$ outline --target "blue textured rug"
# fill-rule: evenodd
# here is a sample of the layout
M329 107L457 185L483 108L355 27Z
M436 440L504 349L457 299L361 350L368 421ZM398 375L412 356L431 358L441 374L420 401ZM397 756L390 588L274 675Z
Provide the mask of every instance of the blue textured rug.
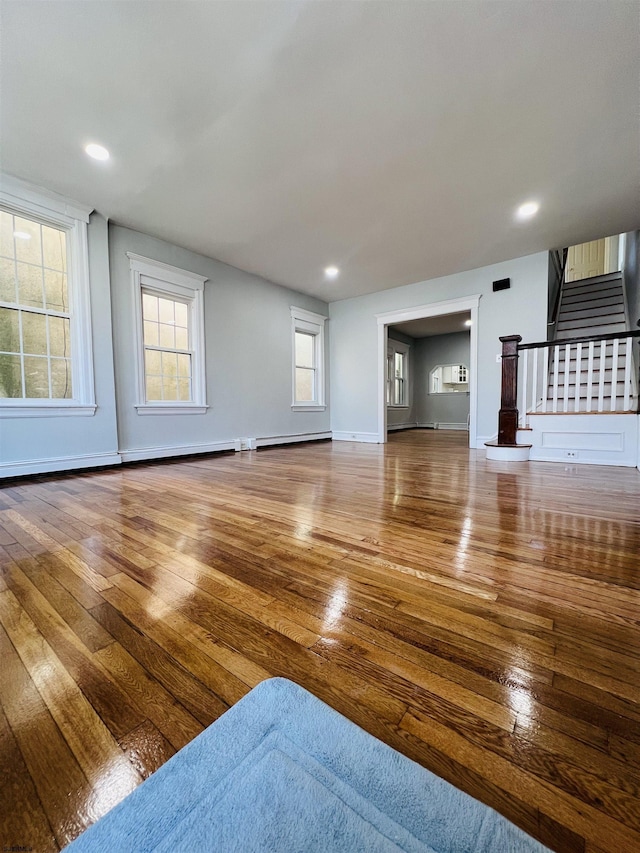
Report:
M119 805L65 849L70 853L111 853L152 851L202 853L398 853L540 853L547 850L504 818L374 738L297 685L280 677L263 682L172 758Z

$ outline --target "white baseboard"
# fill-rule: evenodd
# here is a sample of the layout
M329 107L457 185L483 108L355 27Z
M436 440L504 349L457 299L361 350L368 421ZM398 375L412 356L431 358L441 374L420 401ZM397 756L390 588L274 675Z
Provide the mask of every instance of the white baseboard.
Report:
M150 460L178 456L216 452L228 450L234 450L234 440L227 441L208 443L184 445L170 445L128 450L120 450L119 454L122 461L127 462Z
M78 469L115 465L120 464L121 460L119 453L101 453L33 460L0 464L0 478L59 472Z
M404 423L389 425L388 423L387 430L388 432L393 431L407 429L412 429L417 427L419 425L415 422L410 423Z
M458 430L468 431L468 427L466 422L421 422L416 425L420 428L435 429Z
M333 441L346 441L370 443L379 443L378 434L370 432L355 432L333 431L332 435Z
M333 434L329 431L323 432L308 433L262 437L256 439L256 447L261 447L320 440L331 439Z
M484 436L477 436L475 447L478 449L485 450L485 443L497 440L497 433L492 434Z

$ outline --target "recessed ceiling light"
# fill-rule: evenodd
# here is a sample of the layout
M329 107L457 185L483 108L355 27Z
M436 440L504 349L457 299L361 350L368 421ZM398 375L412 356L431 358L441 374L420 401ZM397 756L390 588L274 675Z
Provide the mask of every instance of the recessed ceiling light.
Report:
M522 220L528 219L534 216L538 212L539 208L539 203L532 201L523 204L518 207L517 212L517 217Z
M96 144L92 143L85 146L85 152L91 157L96 160L105 161L109 159L110 155L107 149L103 146Z
M326 278L331 279L336 279L339 274L339 269L335 266L327 266L324 271Z
M28 240L31 239L31 234L28 233L23 231L14 231L13 236L18 239L24 240Z
M472 320L470 319L466 319L464 325L468 327L472 325Z

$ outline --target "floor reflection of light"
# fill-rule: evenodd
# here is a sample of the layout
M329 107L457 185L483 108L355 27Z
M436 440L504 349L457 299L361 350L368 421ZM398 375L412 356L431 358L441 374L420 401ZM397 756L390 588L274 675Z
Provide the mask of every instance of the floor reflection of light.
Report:
M324 614L323 625L324 630L332 630L337 628L343 613L343 610L347 603L348 590L345 583L341 581L337 583L335 588L330 598Z
M458 545L456 550L455 563L458 568L463 568L466 561L468 547L472 526L472 521L470 517L467 517L463 524Z
M509 689L508 700L509 706L519 715L523 715L527 717L532 717L534 706L534 698L528 689L518 688L514 688Z
M132 766L127 766L126 761L114 761L112 765L103 766L100 771L100 777L96 780L92 779L93 786L85 805L86 818L89 823L93 823L108 812L138 786L140 780Z

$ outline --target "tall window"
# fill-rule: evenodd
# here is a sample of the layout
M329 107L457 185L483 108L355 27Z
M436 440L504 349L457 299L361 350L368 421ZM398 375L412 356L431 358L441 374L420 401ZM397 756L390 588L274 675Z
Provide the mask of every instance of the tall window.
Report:
M142 291L143 332L145 372L145 402L168 401L193 402L192 385L192 362L193 354L190 348L190 337L189 304L154 292Z
M409 407L408 371L409 359L409 346L396 340L389 339L387 354L387 405L393 407Z
M135 303L138 358L138 402L136 408L139 414L203 414L207 410L205 375L203 296L205 278L128 252L132 274Z
M292 408L298 410L316 410L325 408L324 349L324 325L326 318L320 315L297 308L291 307L293 346L293 397Z
M86 236L87 211L78 209L75 216L69 216L70 205L57 197L49 197L20 182L5 177L0 195L0 416L24 416L40 414L92 414L95 410L93 392Z

